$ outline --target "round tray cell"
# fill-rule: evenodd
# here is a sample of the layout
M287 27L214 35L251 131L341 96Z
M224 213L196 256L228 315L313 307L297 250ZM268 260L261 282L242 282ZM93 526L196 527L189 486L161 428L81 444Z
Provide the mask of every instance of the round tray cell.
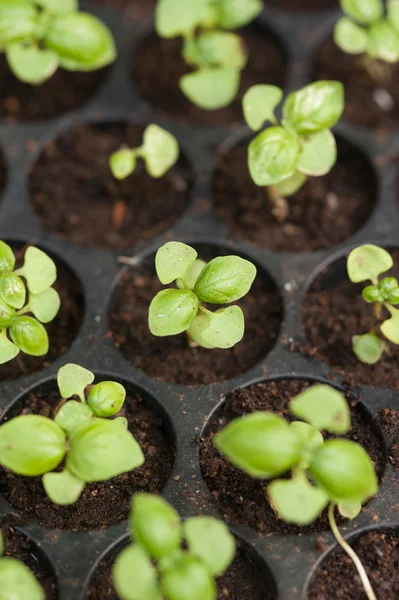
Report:
M271 6L282 10L305 11L324 10L326 9L339 8L339 0L265 0L266 6Z
M284 87L286 76L287 60L285 51L273 34L256 25L252 25L236 32L242 36L249 51L248 63L241 75L241 87L235 100L228 108L212 111L205 111L196 107L184 96L179 87L179 79L190 70L181 56L182 45L181 38L163 39L157 36L154 32L149 35L135 48L132 66L132 77L139 93L143 99L165 114L181 121L206 125L229 125L243 120L242 105L242 96L251 85L268 83ZM162 69L158 68L161 63Z
M227 395L223 402L210 417L200 440L200 462L202 474L215 501L221 509L226 520L235 523L244 523L264 533L289 534L300 534L323 530L329 528L327 515L323 514L312 526L298 527L286 524L277 518L264 494L268 483L266 480L253 479L229 463L213 445L213 436L232 421L246 414L258 411L269 411L292 420L296 419L289 410L289 403L291 399L313 383L304 379L277 379L251 385L245 388L239 388ZM351 407L351 429L346 438L362 444L373 460L379 479L383 474L386 462L382 434L378 427L372 422L372 417L357 400L348 397Z
M376 595L379 600L393 600L399 597L399 576L398 572L399 552L399 530L397 526L374 529L370 529L354 535L351 539L351 545L358 555L366 571ZM335 600L339 598L343 600L366 600L366 595L361 584L360 578L352 561L340 547L336 546L319 564L307 587L306 600Z
M245 140L224 154L219 154L213 185L213 202L218 213L234 234L250 242L273 250L296 252L312 251L333 246L343 241L355 233L367 220L375 207L377 192L376 176L372 167L360 151L346 140L338 138L338 160L331 172L324 177L310 178L299 192L281 203L273 203L269 198L266 188L256 186L251 177L248 166L248 147L250 140Z
M0 381L13 380L29 375L48 366L66 352L78 334L84 317L85 307L84 295L81 282L72 270L58 255L54 255L45 248L41 249L51 256L57 266L57 279L53 286L58 292L61 300L61 308L53 321L44 325L49 338L49 351L46 355L39 357L30 356L21 352L11 361L0 365ZM12 246L17 260L16 267L22 266L25 252L30 243L24 246L18 242L14 243L8 239L4 240Z
M367 283L359 285L351 282L348 277L346 267L346 255L323 268L312 282L303 301L302 312L302 322L309 344L296 344L296 350L303 354L326 362L345 377L348 382L355 385L361 383L384 388L397 388L399 384L399 347L386 341L389 351L384 353L382 359L374 365L363 364L356 357L352 349L352 336L368 333L373 323L373 305L366 303L360 294ZM391 273L386 273L383 277L392 275L399 279L399 250L394 250L392 254L395 266ZM383 317L389 318L389 313L384 309Z
M127 394L125 403L118 415L127 417L129 429L141 447L145 456L145 462L141 467L108 481L87 484L78 502L71 506L59 506L52 504L45 494L41 477L22 477L4 469L0 473L0 491L15 509L45 526L58 529L77 530L92 530L111 526L128 518L132 493L139 491L154 493L161 492L171 473L174 464L175 452L175 442L174 431L168 416L158 402L141 389L126 381L112 375L96 377L96 382L103 380L119 381L125 387ZM55 379L51 379L25 392L4 415L3 419L7 420L20 414L38 414L48 417L54 417L54 411L61 400Z
M234 304L241 306L245 316L245 334L243 340L234 347L227 350L218 349L190 348L185 334L177 336L161 337L152 336L148 327L148 309L153 298L163 287L155 274L154 255L150 255L138 266L124 271L114 291L109 308L109 327L114 343L127 360L150 376L177 384L194 385L208 384L233 378L247 371L261 361L273 347L279 335L283 314L282 301L274 281L268 273L258 268L258 274L250 291L245 297ZM200 258L206 260L228 254L239 254L232 248L192 243Z
M127 13L132 19L140 21L150 18L154 11L156 4L157 0L96 0L98 3L109 6L116 9L121 10Z
M35 212L45 228L75 244L97 248L126 248L151 239L170 228L183 213L189 200L192 179L191 170L184 156L162 179L151 178L140 160L134 173L123 181L116 181L109 168L109 156L123 145L141 147L144 126L117 122L76 124L47 145L31 169L29 181L30 198Z

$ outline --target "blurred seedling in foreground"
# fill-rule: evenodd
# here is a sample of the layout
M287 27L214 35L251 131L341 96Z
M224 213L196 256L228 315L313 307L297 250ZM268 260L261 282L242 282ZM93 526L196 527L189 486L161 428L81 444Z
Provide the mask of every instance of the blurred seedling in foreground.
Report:
M0 583L1 597L5 600L45 600L45 593L41 586L31 571L20 561L14 558L5 555L5 548L4 537L0 531Z

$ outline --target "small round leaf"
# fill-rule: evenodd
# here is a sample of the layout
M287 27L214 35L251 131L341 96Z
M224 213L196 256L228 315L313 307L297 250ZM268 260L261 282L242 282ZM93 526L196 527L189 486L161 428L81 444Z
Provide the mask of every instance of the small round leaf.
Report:
M379 275L390 270L393 266L393 260L390 254L384 249L372 244L367 244L358 247L351 251L348 257L347 265L348 275L350 280L355 283L361 282L367 280L371 280L376 286Z
M344 105L344 89L343 84L337 81L319 81L308 85L301 89L289 95L283 107L284 124L288 125L293 128L300 134L305 134L317 132L323 129L328 129L335 125L343 113Z
M15 318L16 312L14 308L8 304L2 299L0 297L0 329L6 328L10 326Z
M28 0L0 0L0 47L4 48L12 42L27 39L34 35L38 17L38 13L33 3Z
M197 256L197 252L189 246L180 242L168 242L157 250L155 260L156 272L162 284L167 285L178 279L183 279L185 276L188 269L194 262Z
M241 28L249 24L260 14L263 9L263 5L262 0L221 0L217 3L218 17L218 25L223 28L228 30Z
M198 297L190 290L178 290L168 289L158 293L152 301L149 310L149 316L148 321L150 330L153 335L161 337L172 335L176 335L185 331L189 328L195 317L198 311Z
M129 149L121 149L115 152L110 156L109 163L110 168L113 175L117 180L122 180L126 178L134 172L136 165L136 151Z
M145 160L147 170L150 176L154 178L159 178L164 176L172 167L177 162L179 155L179 145L175 137L169 132L154 124L150 124L145 130L143 138L143 145L141 149L141 154Z
M216 110L229 106L237 95L240 83L240 70L236 68L203 68L193 72L182 76L179 83L181 90L184 94L193 104L202 109L207 110Z
M20 309L24 306L26 298L26 289L23 280L19 276L14 273L6 273L0 277L0 297L10 306L16 309Z
M276 120L274 113L275 109L281 101L283 96L283 92L279 87L271 85L263 85L259 84L252 87L246 92L243 98L243 109L246 122L251 129L255 131L260 130L265 121L270 121L274 124Z
M9 273L13 271L15 264L15 257L13 252L10 246L3 241L0 240L0 273Z
M337 23L334 30L334 41L344 52L355 55L364 53L366 51L368 42L368 35L366 30L354 22L350 18L342 17Z
M311 425L318 430L323 430L339 434L344 434L350 429L350 413L348 404L343 394L328 385L321 384L312 386L299 394L290 402L290 410L298 417L306 421Z
M368 333L363 335L353 336L352 341L352 347L355 354L362 363L369 364L375 364L380 360L384 352L385 348L383 341L378 338L375 334Z
M187 555L183 555L173 566L163 574L162 585L162 589L165 597L172 600L215 600L216 596L216 585L207 567L202 562L191 556Z
M188 64L199 68L218 67L232 68L242 70L245 66L248 58L248 54L240 36L229 32L217 31L205 31L197 36L196 38L185 43L184 47L183 56Z
M131 523L134 537L136 541L142 545L152 558L158 559L169 555L180 547L181 543L181 527L180 518L177 512L161 497L149 494L135 494L133 498Z
M19 354L20 350L17 346L8 340L5 330L0 336L0 364L3 364L13 359Z
M158 580L157 572L152 563L150 558L141 546L135 544L127 547L118 555L113 568L113 581L119 597L123 600L160 600L161 596Z
M68 434L80 427L84 423L91 420L93 416L93 414L89 406L80 402L74 400L70 400L62 405L54 418L54 422Z
M13 558L7 557L3 557L0 561L0 583L1 597L5 600L45 600L45 595L44 591L30 570L21 562Z
M285 522L303 526L311 523L317 518L327 505L329 500L328 495L322 489L312 486L307 479L306 474L302 473L298 476L289 480L277 480L272 482L268 487L268 493L273 507L279 515Z
M256 185L261 186L270 186L281 182L294 175L300 151L300 147L298 138L295 133L279 126L275 126L267 129L254 138L249 146L248 153L248 163L251 176Z
M11 70L18 79L23 82L28 84L39 85L50 79L57 69L59 65L59 60L57 55L53 50L39 48L34 45L27 45L26 42L13 42L7 46L6 51L7 62Z
M322 176L328 173L335 164L337 157L337 150L336 143L333 133L328 129L326 129L304 137L301 141L301 152L298 160L297 167L298 171L308 176Z
M111 381L104 381L94 386L90 391L87 401L89 406L97 417L109 417L118 413L124 403L126 395L126 390L121 384Z
M155 18L155 28L157 33L160 37L169 38L184 36L192 32L198 27L209 27L215 24L216 13L210 5L209 0L159 0L157 4Z
M177 279L176 284L179 289L186 288L193 290L196 282L203 269L207 263L200 259L196 259L188 268L184 276L184 283L182 279Z
M187 541L189 547L190 553L200 559L208 568L210 573L214 576L219 576L223 574L234 558L236 547L235 538L230 532L226 524L213 518L207 517L194 517L186 520L184 524L184 535Z
M395 344L399 344L399 310L387 304L386 306L391 314L391 318L385 321L380 327L381 331L388 340Z
M84 488L85 483L81 481L73 476L67 469L61 472L46 473L43 477L43 484L47 495L54 504L65 506L75 504L79 498Z
M368 34L367 54L372 58L373 58L385 61L389 63L396 63L399 59L399 31L389 22L385 20L374 23L370 28Z
M301 453L301 459L300 464L303 469L308 469L312 461L315 449L324 443L323 435L314 427L302 421L295 421L291 423L291 427L300 438L301 438L303 446Z
M60 393L63 398L70 398L75 395L84 400L84 392L86 387L94 381L94 374L90 371L78 365L72 363L68 363L59 369L57 376L57 381Z
M26 278L29 291L34 294L39 294L52 285L56 281L57 273L54 261L45 253L36 247L31 246L25 251L24 263L23 267L17 271Z
M232 256L218 257L210 261L203 269L195 284L194 291L200 301L216 304L227 304L238 300L248 293L256 276L257 271L255 266L249 261L233 255Z
M297 170L291 177L281 182L274 185L275 189L283 196L289 196L293 195L299 191L307 181L307 176Z
M38 294L30 294L29 299L29 306L31 311L38 320L43 323L49 323L55 318L59 311L61 303L61 301L58 293L54 288L50 287Z
M366 25L373 23L382 17L383 13L383 5L381 0L339 0L343 11L349 16L350 16L360 23Z
M197 315L188 329L187 334L190 340L201 347L210 349L215 347L211 344L206 342L202 335L204 330L209 327L210 323L210 317L209 315L210 311L205 312L199 311Z
M13 342L18 346L20 350L29 355L36 356L42 356L48 353L49 343L47 333L42 324L34 318L27 316L19 316L14 319L9 329L10 335Z
M217 311L208 314L209 320L208 326L202 330L202 339L208 347L226 349L230 348L240 342L244 335L245 325L243 312L239 306L233 306L217 310Z
M351 502L347 500L346 502L342 502L338 504L338 508L339 512L342 516L351 520L357 517L361 513L362 506L361 502L355 501Z

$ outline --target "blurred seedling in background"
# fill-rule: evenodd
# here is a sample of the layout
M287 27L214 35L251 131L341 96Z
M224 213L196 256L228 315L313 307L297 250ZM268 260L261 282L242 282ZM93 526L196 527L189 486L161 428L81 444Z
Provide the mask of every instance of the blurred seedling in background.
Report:
M5 600L45 600L45 593L41 586L31 571L23 563L16 559L5 555L5 548L4 537L0 531L0 590L1 597Z

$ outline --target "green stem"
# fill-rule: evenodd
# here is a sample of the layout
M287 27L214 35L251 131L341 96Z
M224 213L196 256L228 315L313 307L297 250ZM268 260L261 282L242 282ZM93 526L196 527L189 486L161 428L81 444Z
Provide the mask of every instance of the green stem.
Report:
M377 325L381 318L381 312L383 304L377 301L374 305L374 322L372 327L371 328L371 333L375 334L376 332Z
M377 600L366 572L360 559L356 553L348 543L343 538L337 526L334 514L335 508L335 504L331 503L328 510L328 516L331 529L338 543L349 556L352 560L358 572L365 592L369 600Z

